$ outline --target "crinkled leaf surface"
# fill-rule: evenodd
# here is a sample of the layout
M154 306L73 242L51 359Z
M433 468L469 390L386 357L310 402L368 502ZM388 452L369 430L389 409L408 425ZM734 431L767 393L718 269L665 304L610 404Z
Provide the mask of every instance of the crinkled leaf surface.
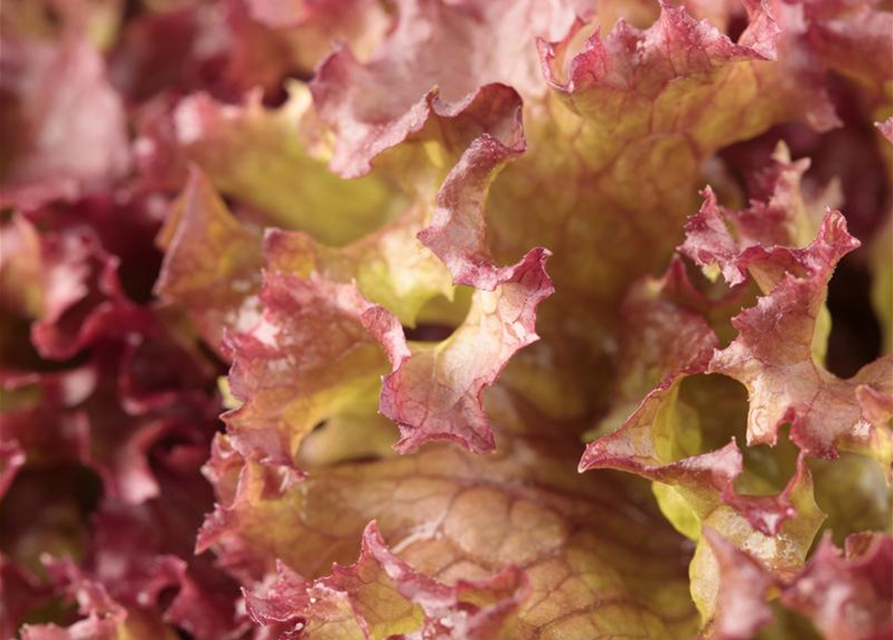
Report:
M245 105L225 105L204 94L192 96L178 104L172 115L175 141L155 141L147 136L147 149L156 152L167 144L175 144L183 160L197 163L217 188L258 209L266 222L289 228L303 229L330 243L341 244L373 228L387 217L390 206L388 186L373 178L347 182L326 171L325 160L314 155L313 146L319 133L315 114L310 108L309 95L302 85L291 85L292 94L282 106L272 109L261 105L259 94L250 94Z
M394 0L142 0L9 0L3 12L0 180L0 632L34 639L194 637L198 640L478 638L873 639L890 637L890 555L891 361L877 356L888 336L890 167L890 5L869 0L598 0Z
M508 637L588 637L631 629L654 638L688 636L694 622L684 574L688 551L678 537L663 526L640 490L607 479L603 484L581 482L565 458L575 447L552 449L557 445L507 434L498 453L486 458L461 452L451 445L429 445L415 454L364 463L347 461L315 471L297 483L286 472L239 457L226 441L220 441L209 469L222 504L204 526L199 546L217 548L237 576L261 576L274 569L277 558L308 581L328 573L333 560L345 565L356 560L360 533L374 516L383 539L412 569L446 585L461 580L485 580L513 565L526 575L526 594L503 624ZM303 623L318 625L329 619L325 609L309 607ZM390 622L408 621L404 594ZM664 562L640 563L635 557L644 550ZM300 590L291 604L293 615L300 617L302 603ZM413 618L416 630L422 623L421 612ZM339 579L339 571L316 585ZM624 508L620 495L633 499Z

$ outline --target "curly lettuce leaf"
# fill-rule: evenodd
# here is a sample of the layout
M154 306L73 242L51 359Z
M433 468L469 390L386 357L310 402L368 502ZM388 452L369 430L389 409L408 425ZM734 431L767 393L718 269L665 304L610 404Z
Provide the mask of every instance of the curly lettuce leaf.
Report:
M102 237L96 228L89 224L43 210L28 218L16 213L10 222L0 227L0 238L4 244L2 304L19 319L35 320L30 329L31 341L42 357L55 360L65 360L91 346L105 336L150 332L154 320L147 310L133 303L124 290L121 279L121 259L107 250Z
M73 200L84 194L104 189L126 174L130 161L124 106L118 93L110 86L102 56L88 40L71 33L52 43L11 33L4 39L3 53L0 59L3 69L3 154L0 158L0 199L4 208L12 206L33 209L59 198ZM103 113L102 126L96 126L95 113Z
M230 378L230 390L243 404L226 416L235 443L243 453L253 449L282 464L289 464L303 436L316 424L377 394L381 387L380 412L397 423L403 437L394 447L405 453L432 439L451 439L478 453L494 449L494 439L482 406L482 391L493 383L511 354L535 339L533 317L537 304L552 291L543 267L544 253L533 253L492 292L475 292L468 315L450 337L438 343L409 345L395 316L361 297L353 284L337 284L314 274L302 278L273 271L268 274L260 298L264 309L257 323L245 332L232 334L227 347L235 356ZM317 343L317 334L323 325L330 332L336 326L341 340L328 339L324 346ZM382 380L385 353L393 368ZM247 445L253 438L272 438L263 445Z
M520 572L511 568L486 580L457 582L452 585L442 584L415 570L387 547L373 521L363 532L360 558L350 567L334 566L331 575L309 583L284 565L278 565L275 578L248 595L246 605L251 618L265 626L276 625L293 634L304 633L310 636L366 639L413 633L446 638L490 638L505 637L504 624L523 597L524 585Z
M816 327L816 318L824 301L828 279L841 256L857 246L854 239L848 235L842 214L827 215L817 239L799 255L784 256L783 261L793 260L792 268L804 269L806 277L798 277L789 271L767 296L760 298L756 307L748 308L732 320L740 335L727 348L715 354L708 371L722 373L738 380L748 388L750 399L748 426L748 443L774 443L781 424L790 423L792 439L806 454L833 458L838 447L866 453L875 457L886 471L890 472L891 438L888 426L893 385L893 361L888 356L866 365L850 380L841 380L826 371L813 359L812 348ZM767 272L777 269L771 256L766 256Z
M506 272L492 291L478 290L473 295L469 312L463 322L448 339L433 345L421 345L411 348L401 338L385 343L393 371L382 379L380 411L399 425L402 437L394 447L402 453L411 452L427 441L438 439L454 440L477 454L495 450L495 440L483 407L483 391L492 385L514 353L538 339L535 330L535 314L538 305L554 291L544 266L548 252L535 248L520 263Z
M893 592L889 569L893 560L893 541L890 537L865 532L847 537L844 556L827 538L823 538L804 569L782 592L781 601L786 607L806 615L827 638L840 638L844 640L858 640L870 638L882 638L889 634L893 619L889 605Z
M151 612L144 612L137 609L128 610L110 597L104 586L88 579L71 562L62 561L51 564L48 568L56 582L64 587L78 604L79 613L83 618L64 628L54 624L25 625L22 630L22 640L73 640L86 637L102 640L117 640L158 638L164 640L174 640L177 636L174 630L162 622Z
M805 615L824 638L840 638L846 640L869 640L889 637L891 618L889 602L893 594L889 570L893 540L888 536L865 532L847 537L844 554L824 537L803 569L793 575L777 578L747 552L735 547L716 533L708 530L709 541L720 562L719 580L716 585L720 614L717 623L702 636L719 640L733 640L752 637L755 632L773 619L766 601L770 593L779 593L778 604L791 611ZM804 633L795 629L788 629L786 633ZM769 629L772 638L779 630Z
M304 278L278 272L268 272L259 297L264 309L246 331L228 334L225 347L234 355L229 380L230 393L242 404L224 416L235 445L242 453L257 452L275 464L292 464L299 443L316 424L341 410L376 395L381 375L386 371L386 359L377 337L402 332L396 318L361 297L353 284L339 284L314 276ZM324 329L329 337L319 342L318 335Z
M224 327L239 328L255 314L256 301L251 294L257 294L260 284L260 268L264 265L260 249L260 233L235 219L200 169L193 168L185 188L173 207L158 238L158 242L165 251L164 263L154 286L155 292L163 301L177 304L184 309L206 342L219 351L222 345Z
M264 223L307 231L329 244L341 244L358 237L385 221L395 205L389 185L374 177L348 182L328 172L316 114L311 108L309 94L303 84L291 83L286 103L277 108L264 107L259 93L250 93L241 105L224 104L205 94L194 94L178 103L171 114L168 128L149 129L139 148L147 173L169 170L170 156L182 167L175 175L183 176L186 163L192 162L198 165L216 188L256 209Z
M323 62L310 86L321 117L337 135L331 167L340 174L351 178L369 172L373 158L421 131L429 121L452 121L468 111L482 127L492 127L516 106L510 86L525 96L528 90L543 92L538 66L530 46L535 36L555 37L568 29L576 16L576 2L564 2L548 5L526 1L522 2L496 2L488 3L398 2L396 25L366 64L357 60L349 49L339 50ZM488 41L491 45L482 51L476 43ZM506 65L507 56L515 56L511 63Z
M606 355L619 320L614 310L632 280L662 264L681 237L666 232L687 215L702 163L715 149L764 130L779 120L805 115L789 86L774 76L777 67L769 61L777 28L764 9L754 8L747 28L736 44L710 25L696 22L681 8L664 6L656 23L643 31L621 23L603 39L596 34L588 39L584 51L574 56L567 50L577 41L583 22L577 22L565 39L552 45L540 41L540 57L551 92L524 93L525 145L501 145L482 137L470 147L444 183L434 224L421 237L449 265L455 279L486 287L498 263L511 262L528 249L531 237L556 253L550 272L559 293L542 311L540 325L544 341L521 360L539 383L529 385L539 405L555 415L598 409L598 389L609 382L591 371L607 371ZM535 362L560 361L561 388L569 387L579 401L557 404L549 399L554 371L546 372ZM741 104L748 103L746 123L740 122Z
M734 623L723 619L722 601L716 594L716 578L729 558L708 538L704 544L703 529L707 526L759 559L776 576L798 571L825 516L815 503L813 481L805 456L836 457L836 452L811 445L822 438L824 424L840 430L829 442L880 458L883 469L888 417L885 391L856 381L842 381L821 369L815 355L828 333L815 329L830 277L839 258L856 245L839 213L828 212L814 242L797 249L812 221L799 193L799 177L806 165L792 165L782 154L767 184L771 197L739 212L720 208L711 192L705 192L705 204L687 225L688 237L680 249L712 275L722 274L736 288L714 301L693 286L681 261L676 260L663 280L645 280L632 290L623 309L635 322L627 326L621 348L626 359L614 412L607 417L581 460L581 468L617 468L655 480L654 491L665 514L680 531L700 542L691 567L693 595L709 630ZM717 364L737 352L746 339L777 359L795 352L805 370L748 389L747 454L747 467L736 442L714 450L716 422L727 435L743 407L712 389L703 373L720 373L742 381L738 373ZM755 438L753 416L765 416L757 393L774 402L784 398L785 385L808 385L811 371L838 393L804 392L806 398L838 407L836 415L827 406L799 423L794 409L774 420L770 439ZM792 469L782 454L762 454L753 448L759 444L776 445L780 427L790 423L790 438L800 450L795 470L779 493L779 469ZM728 308L737 309L745 281L756 287L756 304L730 319L739 334L723 349L714 330L729 322ZM778 362L767 366L758 355L735 359L753 371L776 373ZM883 358L865 369L880 371L871 380L881 386L893 378ZM758 331L741 319L774 311ZM847 438L855 438L856 424L865 426L867 443L848 444ZM886 494L874 484L863 493L868 501ZM800 305L790 289L802 288L809 302ZM744 637L752 631L728 628L729 637ZM618 428L616 420L632 407L636 410ZM851 423L839 418L850 414L857 416ZM767 617L761 608L755 619Z
M373 517L390 549L416 572L445 585L485 580L513 565L527 577L523 597L498 630L510 637L587 637L595 633L634 632L657 638L682 638L693 634L696 622L687 593L685 566L689 552L674 533L665 527L641 490L612 477L595 484L580 478L567 463L575 448L571 440L550 443L503 434L499 453L487 458L462 452L449 444L429 445L414 454L364 462L347 461L321 468L299 481L284 470L242 459L225 440L220 440L208 472L217 487L220 506L203 527L198 549L214 548L233 573L251 585L276 569L277 561L299 574L309 592L298 591L287 621L290 630L302 614L302 593L314 597L313 589L331 583L327 576L332 562L346 564L355 561L362 532ZM354 630L359 616L377 625L413 623L412 631L423 627L422 611L408 617L409 602L377 584L387 595L390 608L346 617ZM330 618L328 610L311 602L302 623L323 626ZM509 403L499 412L508 421L522 420ZM641 563L641 552L653 554L653 562ZM630 498L629 508L618 507ZM380 601L371 597L366 607Z
M423 310L435 299L453 300L454 294L453 283L446 269L415 237L428 218L428 208L423 202L412 205L393 221L360 239L342 247L331 247L316 240L308 234L300 231L268 230L264 239L264 253L270 269L304 276L315 273L334 282L347 283L355 280L358 291L369 300L391 311L404 326L415 327ZM440 315L429 311L426 315L428 320L437 320Z

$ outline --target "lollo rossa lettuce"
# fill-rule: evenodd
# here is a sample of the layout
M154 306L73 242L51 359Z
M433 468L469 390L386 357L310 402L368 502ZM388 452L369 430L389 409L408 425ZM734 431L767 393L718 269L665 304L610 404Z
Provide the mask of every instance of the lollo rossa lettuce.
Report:
M0 17L0 637L27 640L811 640L893 640L893 5L877 0L7 0Z

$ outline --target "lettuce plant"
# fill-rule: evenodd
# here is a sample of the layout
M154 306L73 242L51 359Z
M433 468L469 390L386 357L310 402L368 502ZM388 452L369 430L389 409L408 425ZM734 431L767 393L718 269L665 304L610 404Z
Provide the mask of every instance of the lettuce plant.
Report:
M893 190L893 12L879 0L11 0L3 6L0 90L0 303L0 636L33 640L596 640L893 639L893 547L890 481L893 474Z

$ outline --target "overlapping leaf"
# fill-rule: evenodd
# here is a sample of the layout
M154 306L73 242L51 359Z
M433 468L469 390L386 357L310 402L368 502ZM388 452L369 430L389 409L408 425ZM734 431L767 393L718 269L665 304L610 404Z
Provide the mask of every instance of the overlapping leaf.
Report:
M4 112L2 124L4 146L0 177L4 207L15 206L32 209L57 198L74 199L82 194L109 187L112 181L126 174L130 157L128 148L125 114L121 99L108 82L103 59L89 42L74 35L65 36L55 43L20 37L13 33L5 37L2 57ZM99 123L95 118L95 113L104 113L104 119ZM67 83L59 84L59 77L67 77Z
M473 0L100 1L10 0L3 8L1 199L0 303L0 632L30 638L381 638L786 638L882 639L889 628L891 558L889 534L893 365L888 356L873 362L880 339L867 302L868 285L883 337L889 338L888 147L870 124L889 116L890 8L867 0L668 2ZM215 438L206 474L214 490L198 474ZM712 184L697 214L697 188ZM574 473L586 430L592 441Z
M278 602L278 614L259 613L260 620L282 623L281 634L299 624L331 632L323 625L341 623L363 638L356 626L363 620L386 636L398 626L403 633L419 630L438 603L425 598L415 585L441 583L437 593L462 593L462 581L481 582L515 566L523 573L526 586L509 589L515 602L498 629L481 637L586 637L600 633L635 631L656 638L688 637L694 626L684 575L687 552L677 536L663 526L641 492L615 477L596 484L582 480L567 463L576 448L571 440L548 443L502 433L500 453L487 458L462 452L450 444L430 445L412 455L364 462L346 461L317 470L297 483L287 471L241 459L226 441L220 441L210 468L221 504L203 528L199 548L214 548L233 573L248 583L276 570L277 560L291 570L279 569L279 588L291 585L289 592L267 591L267 598ZM375 584L322 590L342 581L343 569L327 577L332 561L345 565L356 560L362 531L373 517L384 540L401 561L382 554L369 570L374 575L384 569L394 586L381 585L378 578L362 579ZM509 419L523 429L523 417L504 398L497 413L500 424ZM340 601L360 598L359 609L346 613ZM635 558L644 551L664 561L643 564ZM459 607L470 620L483 604L475 598L473 608ZM410 614L413 601L426 610ZM406 562L411 570L399 569Z

